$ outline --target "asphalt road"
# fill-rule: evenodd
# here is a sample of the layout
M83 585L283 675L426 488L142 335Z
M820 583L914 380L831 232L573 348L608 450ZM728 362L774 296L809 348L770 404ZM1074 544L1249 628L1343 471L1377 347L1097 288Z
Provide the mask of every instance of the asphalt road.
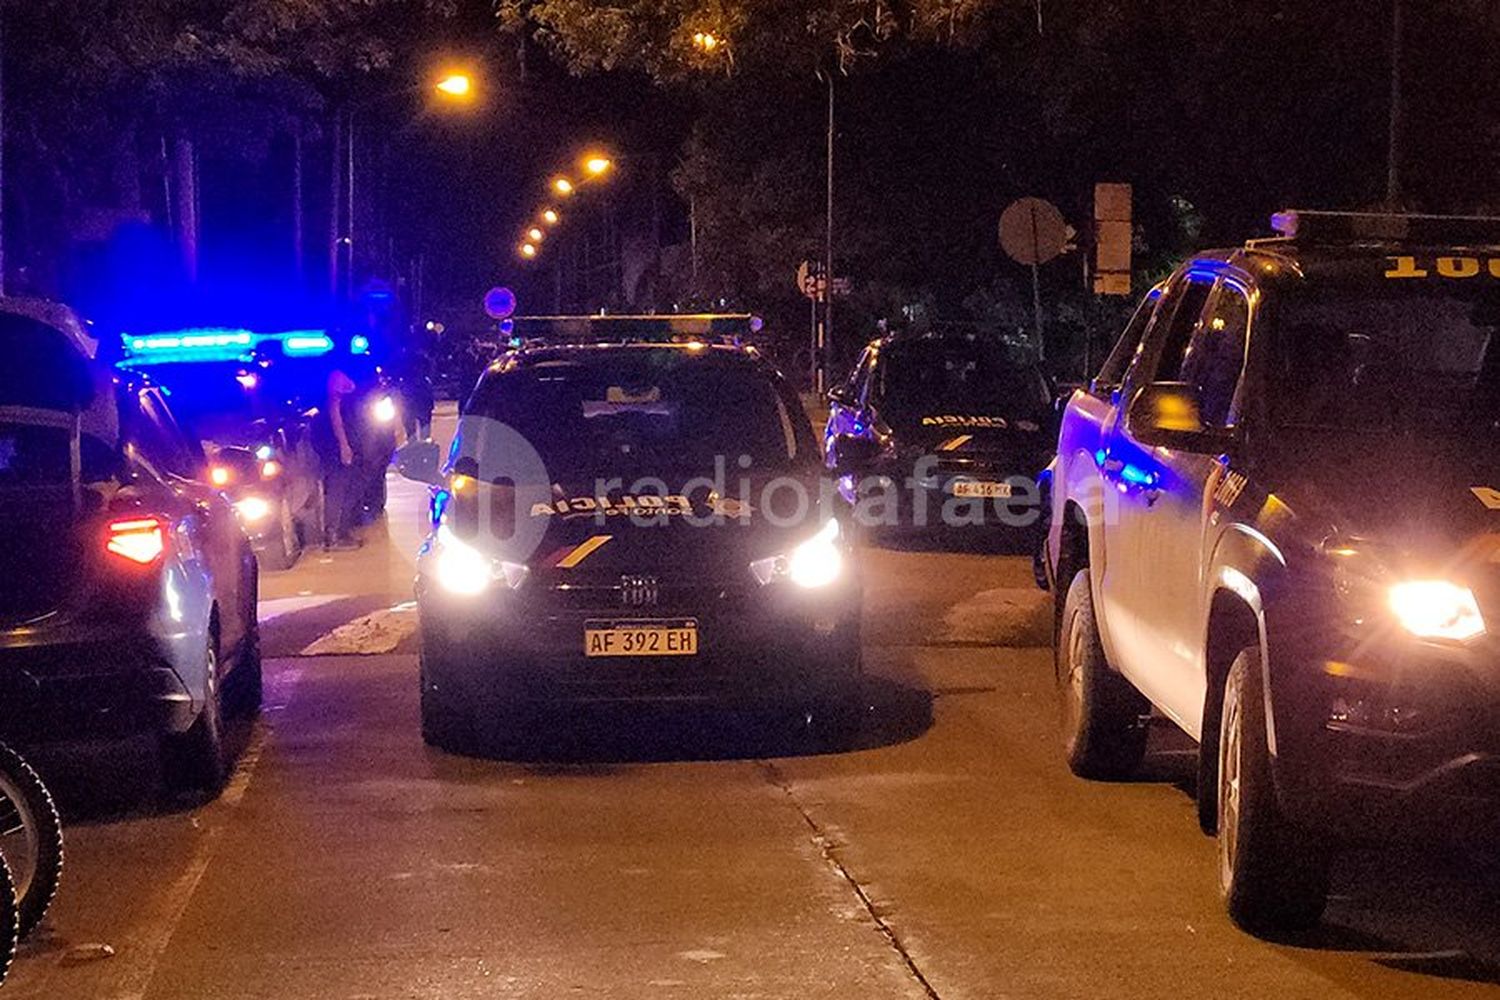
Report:
M239 768L223 800L191 810L159 806L147 746L48 755L40 762L68 812L68 869L55 911L0 993L7 1000L276 998L280 1000L585 996L854 998L1413 997L1500 995L1500 875L1462 858L1365 853L1343 862L1325 929L1297 944L1268 944L1233 929L1214 895L1212 843L1195 831L1188 748L1162 733L1139 783L1091 785L1068 776L1058 751L1044 605L1023 558L904 547L871 552L866 634L872 715L858 744L827 753L790 720L629 711L580 716L508 760L456 758L423 747L418 734L414 619L406 602L422 492L398 483L389 523L374 527L364 551L327 557L312 553L294 571L265 578L268 705L259 722L238 726Z

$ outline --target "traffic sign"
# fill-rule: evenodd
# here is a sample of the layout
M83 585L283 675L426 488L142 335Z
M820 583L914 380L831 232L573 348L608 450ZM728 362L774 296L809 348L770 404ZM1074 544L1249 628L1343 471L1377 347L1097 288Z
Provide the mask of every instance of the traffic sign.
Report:
M1069 228L1056 206L1040 198L1024 197L1010 203L1000 218L999 235L1002 248L1011 258L1024 265L1034 266L1046 263L1063 252L1069 242Z
M502 320L512 315L517 307L517 301L514 292L506 287L495 287L486 293L483 302L485 312L491 319Z

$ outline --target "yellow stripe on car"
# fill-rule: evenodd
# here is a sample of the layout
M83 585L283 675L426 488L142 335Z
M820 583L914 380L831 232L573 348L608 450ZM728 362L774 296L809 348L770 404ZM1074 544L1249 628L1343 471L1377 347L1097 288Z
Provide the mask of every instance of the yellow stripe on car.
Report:
M567 569L575 567L612 539L613 535L595 535L577 546L557 563L558 568Z
M972 440L973 434L964 434L946 440L937 446L937 450L942 451L951 451L956 450Z

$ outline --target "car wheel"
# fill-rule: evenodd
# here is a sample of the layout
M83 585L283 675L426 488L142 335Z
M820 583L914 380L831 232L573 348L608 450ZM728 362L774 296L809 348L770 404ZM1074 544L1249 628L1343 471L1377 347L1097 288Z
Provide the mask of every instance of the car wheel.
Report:
M163 743L164 780L169 794L202 793L214 798L223 788L229 772L224 736L223 698L216 629L211 631L206 650L206 694L204 708L187 732L168 736Z
M23 938L30 934L43 920L55 896L63 867L63 838L59 816L50 793L36 773L24 759L7 747L0 745L0 854L9 863L17 900L19 934Z
M1083 568L1072 578L1064 604L1055 658L1064 747L1068 765L1077 776L1098 780L1121 780L1136 772L1145 753L1150 705L1126 679L1109 667L1099 635L1092 600L1089 569Z
M1245 648L1233 662L1226 681L1220 725L1217 784L1217 846L1220 890L1232 919L1245 930L1269 934L1304 931L1318 924L1326 904L1331 858L1328 849L1291 823L1282 812L1274 789L1268 745L1260 654L1257 648Z
M453 706L444 692L434 682L430 668L433 655L424 646L419 665L421 735L427 745L452 752L463 752L473 744L473 730L471 718Z
M295 563L300 553L296 525L287 500L282 498L279 508L277 537L258 558L259 566L266 571L283 571L291 568Z
M14 958L19 938L19 911L14 883L5 859L0 856L0 984L4 983Z

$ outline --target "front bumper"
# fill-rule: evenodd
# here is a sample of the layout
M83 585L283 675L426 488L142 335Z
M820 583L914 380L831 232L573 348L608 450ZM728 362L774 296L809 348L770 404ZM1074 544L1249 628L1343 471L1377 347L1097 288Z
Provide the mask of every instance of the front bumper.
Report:
M195 716L193 697L152 636L94 625L40 636L31 635L18 645L13 635L0 636L7 645L0 649L0 739L25 744L63 742L84 739L181 732L189 728Z
M1353 843L1492 841L1500 832L1500 647L1488 641L1465 648L1436 648L1407 641L1298 655L1272 645L1271 676L1277 791L1288 814L1304 826Z
M495 710L583 702L690 702L742 707L775 706L834 698L850 693L859 679L860 600L857 586L835 586L827 592L798 591L790 586L700 587L678 592L660 606L642 610L599 601L597 593L544 588L486 595L472 602L450 596L418 578L425 683L445 704ZM697 655L650 658L584 656L584 629L587 622L694 619L698 629Z

